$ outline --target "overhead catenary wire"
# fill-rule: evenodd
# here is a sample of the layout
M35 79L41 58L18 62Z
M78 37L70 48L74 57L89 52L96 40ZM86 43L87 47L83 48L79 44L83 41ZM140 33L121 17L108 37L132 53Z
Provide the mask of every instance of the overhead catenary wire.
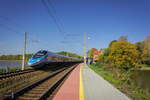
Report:
M52 11L54 15L54 17L58 20L56 21L60 23L59 24L62 29L65 35L65 32L63 24L60 19L60 15L58 18L57 13L57 12L54 6L54 2L53 4L52 0L48 0L49 8L50 6Z
M41 0L46 9L47 13L48 11L49 16L51 16L51 17L56 25L56 26L58 29L60 33L64 35L64 33L63 29L60 24L59 24L57 19L50 9L50 8L47 3L46 0Z
M48 13L51 17L55 23L58 29L62 36L63 35L65 37L66 36L63 25L57 16L57 14L54 6L51 0L42 0L43 5L45 6ZM65 44L67 44L63 42L61 41L60 41L61 43ZM63 38L65 39L67 38ZM69 43L70 43L70 42L69 41ZM67 47L68 47L68 46L67 45Z

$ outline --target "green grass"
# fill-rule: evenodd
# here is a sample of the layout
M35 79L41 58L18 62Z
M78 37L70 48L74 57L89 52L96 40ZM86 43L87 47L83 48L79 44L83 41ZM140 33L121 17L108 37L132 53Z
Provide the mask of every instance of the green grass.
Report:
M120 82L120 80L115 80L113 74L112 74L104 69L103 66L104 65L99 65L93 64L88 66L90 67L90 68L98 74L111 83L112 83L116 84Z
M134 90L136 91L131 91L137 96L133 96L133 100L139 100L139 98L143 98L142 99L143 100L150 100L150 97L146 95L140 91ZM141 100L141 99L140 99L140 100Z
M130 100L150 100L150 96L148 95L147 95L140 90L139 89L137 90L136 86L132 86L131 84L124 83L124 80L123 82L120 78L120 80L116 80L115 78L115 74L114 76L110 71L106 70L104 66L101 64L91 64L93 65L88 65L89 67L99 75L101 76L106 80L112 84L121 91L127 95L132 99Z

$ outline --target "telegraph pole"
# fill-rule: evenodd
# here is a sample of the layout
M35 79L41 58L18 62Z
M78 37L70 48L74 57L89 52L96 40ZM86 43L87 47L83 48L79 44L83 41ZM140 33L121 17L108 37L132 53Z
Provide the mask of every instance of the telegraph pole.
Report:
M27 40L27 33L25 31L24 36L24 45L22 58L22 68L20 69L24 70L25 66L25 58L26 50L26 46L27 42L26 44Z
M84 64L86 64L86 56L87 58L86 49L86 32L84 32Z

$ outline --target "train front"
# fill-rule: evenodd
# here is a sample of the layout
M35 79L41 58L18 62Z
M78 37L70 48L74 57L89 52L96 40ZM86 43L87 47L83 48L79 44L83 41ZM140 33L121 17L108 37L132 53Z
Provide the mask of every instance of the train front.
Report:
M39 51L34 55L30 58L27 64L28 64L28 66L35 68L40 68L46 63L46 59L47 51L43 50L42 50L40 51Z

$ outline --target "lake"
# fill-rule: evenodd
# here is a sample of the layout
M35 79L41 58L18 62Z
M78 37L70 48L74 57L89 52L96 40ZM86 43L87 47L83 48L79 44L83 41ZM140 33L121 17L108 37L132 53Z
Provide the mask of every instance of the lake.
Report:
M134 70L131 76L131 77L134 81L135 84L139 87L145 90L145 92L150 93L150 70Z
M10 67L8 68L15 67L21 67L22 63L22 62L18 60L19 61L15 61L5 60L0 60L0 68L5 68Z

